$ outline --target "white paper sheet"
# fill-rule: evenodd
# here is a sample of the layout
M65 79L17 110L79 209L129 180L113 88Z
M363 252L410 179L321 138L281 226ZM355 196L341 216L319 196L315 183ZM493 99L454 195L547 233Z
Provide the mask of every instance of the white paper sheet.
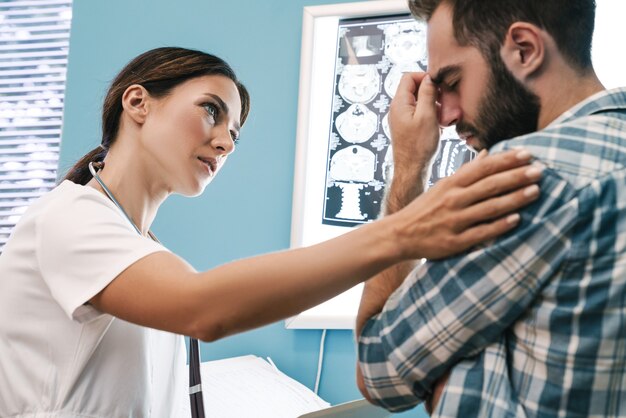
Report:
M215 361L201 363L201 369L203 396L206 416L214 418L240 418L244 417L265 418L296 418L303 414L330 407L330 405L305 386L286 375L262 358L250 355ZM190 418L189 401L182 403L186 406L180 417Z

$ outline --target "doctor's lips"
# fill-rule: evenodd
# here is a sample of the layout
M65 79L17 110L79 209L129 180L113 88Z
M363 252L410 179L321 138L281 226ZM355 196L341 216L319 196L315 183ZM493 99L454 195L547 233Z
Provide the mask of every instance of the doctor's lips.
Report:
M199 155L198 159L202 162L209 167L211 174L213 174L216 172L218 165L217 161L215 158L207 157L200 157Z

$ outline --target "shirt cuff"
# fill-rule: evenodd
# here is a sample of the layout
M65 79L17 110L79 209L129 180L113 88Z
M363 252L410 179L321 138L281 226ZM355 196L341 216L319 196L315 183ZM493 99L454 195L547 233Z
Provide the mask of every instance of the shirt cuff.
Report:
M392 412L399 412L413 408L430 395L426 393L420 394L414 393L414 388L407 384L398 373L394 365L390 360L390 354L389 349L381 336L384 328L383 322L378 315L372 318L366 323L358 340L358 360L366 389L372 402Z

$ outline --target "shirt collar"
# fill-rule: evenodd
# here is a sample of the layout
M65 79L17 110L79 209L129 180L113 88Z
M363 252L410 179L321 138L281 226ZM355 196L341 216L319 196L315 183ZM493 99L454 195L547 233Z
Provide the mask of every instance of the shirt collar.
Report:
M622 110L626 109L626 87L621 87L619 88L604 90L593 95L584 100L568 110L548 125L549 126L559 124L584 116L605 111L618 110Z

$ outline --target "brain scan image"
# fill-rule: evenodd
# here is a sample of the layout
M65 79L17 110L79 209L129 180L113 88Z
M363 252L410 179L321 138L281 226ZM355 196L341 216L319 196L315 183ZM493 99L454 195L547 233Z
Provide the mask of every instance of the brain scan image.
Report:
M433 185L439 180L451 175L459 169L461 165L473 159L473 152L466 147L465 142L459 139L448 139L442 141L438 150L437 156L433 162L431 178L430 177L429 185Z
M370 36L356 36L351 38L351 45L353 49L355 57L367 57L372 56L377 54L376 45L372 45Z
M324 206L321 223L329 225L351 227L373 220L380 212L386 186L392 178L394 167L389 120L389 104L394 97L403 73L425 71L427 64L426 35L426 24L415 20L409 13L401 15L372 16L339 20L336 42L337 48L334 63L334 75L333 92L328 92L332 99L326 159ZM449 137L443 135L439 153L436 157L439 165L432 167L434 181L452 171L466 159L460 140L452 130Z
M441 133L440 140L440 144L435 158L432 164L431 177L429 181L429 186L434 185L438 180L451 175L455 172L465 163L471 161L474 157L475 153L466 146L465 142L459 138L454 126L444 128Z
M332 178L337 181L341 181L362 182L366 183L374 180L374 175L376 164L376 157L373 152L363 147L354 145L341 150L335 153L330 163L330 174Z
M403 64L421 61L426 62L427 58L426 37L425 25L415 21L413 22L405 22L388 25L385 30L385 40L384 53L393 64Z
M340 209L337 213L335 217L345 219L363 220L368 217L362 213L360 191L370 182L374 180L376 164L376 157L373 152L361 146L356 145L338 151L333 157L330 164L330 175L334 181L333 185L340 188L341 192L341 202Z
M336 183L336 186L341 189L341 204L340 209L336 216L338 218L356 220L363 220L368 217L362 213L361 209L360 192L365 186L364 184L344 183Z
M372 101L380 91L381 78L378 71L374 65L344 65L338 84L338 90L343 99L350 103L366 103Z
M353 144L367 142L374 134L378 128L378 115L363 104L353 104L344 112L337 116L335 123L337 131L342 138L348 142Z
M389 123L389 113L386 113L381 122L382 128L385 135L391 140L390 128Z

